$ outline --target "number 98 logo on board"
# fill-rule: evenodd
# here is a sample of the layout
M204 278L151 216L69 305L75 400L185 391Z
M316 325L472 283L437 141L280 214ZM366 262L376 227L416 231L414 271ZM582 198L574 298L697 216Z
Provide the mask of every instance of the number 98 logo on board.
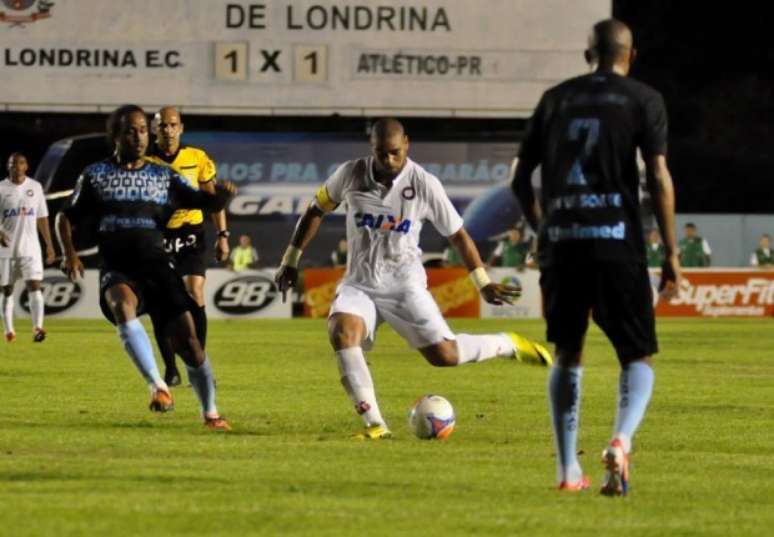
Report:
M229 280L219 287L215 293L214 298L215 306L224 313L236 315L244 315L257 312L271 305L278 298L278 291L273 281L269 278L258 275L250 275Z
M80 284L76 282L72 282L64 276L46 276L43 281L41 287L45 305L45 311L47 315L54 315L65 312L75 306L80 300L83 294L83 291ZM20 296L20 305L25 312L30 313L29 298L28 290L25 287Z

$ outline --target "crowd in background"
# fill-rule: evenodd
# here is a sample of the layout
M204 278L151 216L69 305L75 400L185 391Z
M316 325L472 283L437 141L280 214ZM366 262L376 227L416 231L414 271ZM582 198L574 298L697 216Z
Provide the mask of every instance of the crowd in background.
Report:
M521 270L528 268L538 268L535 257L536 241L534 234L528 233L524 222L519 222L502 234L494 238L498 243L486 262L490 267L509 267ZM678 243L681 266L687 268L711 267L712 263L712 250L708 241L700 235L697 226L690 221L683 228L683 234ZM248 235L242 235L239 239L239 245L230 253L229 268L236 272L258 268L259 256ZM648 268L661 268L665 258L665 251L658 229L653 228L646 235L646 255ZM774 267L774 252L771 247L771 236L766 233L760 236L758 246L750 255L749 266L769 269ZM342 237L330 255L330 263L332 267L345 267L347 260L347 241ZM443 252L442 266L447 267L463 266L455 249L449 246Z
M699 234L697 226L691 222L687 222L683 229L683 235L678 244L681 267L692 268L710 267L712 263L712 250L708 241ZM771 249L771 238L769 234L762 234L759 239L758 247L751 253L749 263L751 267L770 268L774 267L774 253ZM658 230L654 228L650 230L647 236L646 245L647 262L649 267L658 268L664 263L665 253Z

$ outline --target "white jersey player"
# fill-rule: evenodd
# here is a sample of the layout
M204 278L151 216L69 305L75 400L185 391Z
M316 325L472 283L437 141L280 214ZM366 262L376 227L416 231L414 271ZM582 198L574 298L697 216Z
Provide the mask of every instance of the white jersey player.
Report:
M5 340L9 343L16 339L13 321L14 302L13 289L15 281L20 278L26 281L33 324L33 341L42 342L46 335L43 326L44 300L41 288L43 277L43 265L38 230L43 236L46 248L46 264L53 263L55 255L49 231L47 207L41 184L26 176L28 165L25 155L14 153L9 157L8 166L9 177L0 182L0 284L2 291L0 298L0 308L3 318Z
M550 365L551 357L545 348L515 334L469 335L452 333L428 289L419 246L420 232L424 221L429 221L456 249L485 300L494 304L508 303L520 294L520 289L490 282L475 245L463 227L462 219L450 201L438 179L408 158L408 139L400 122L386 118L375 123L371 137L373 156L344 163L323 185L297 225L276 277L282 295L297 282L300 254L317 232L324 214L345 202L348 249L347 269L331 308L328 321L329 337L336 353L342 383L366 428L361 438L387 438L391 435L377 404L373 383L363 352L373 345L378 325L385 321L434 366L454 366L501 356L542 365Z

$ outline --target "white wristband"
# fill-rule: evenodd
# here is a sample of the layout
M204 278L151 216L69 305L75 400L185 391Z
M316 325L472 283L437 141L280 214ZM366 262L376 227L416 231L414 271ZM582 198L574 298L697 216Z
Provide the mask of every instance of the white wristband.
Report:
M303 251L291 245L286 249L281 262L282 265L297 268Z
M488 275L486 271L483 267L479 267L469 273L471 279L478 290L480 290L491 283L491 280Z

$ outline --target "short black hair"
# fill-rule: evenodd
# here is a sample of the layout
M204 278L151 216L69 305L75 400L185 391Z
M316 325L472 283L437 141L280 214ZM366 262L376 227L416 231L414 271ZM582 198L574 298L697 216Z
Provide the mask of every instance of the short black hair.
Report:
M120 131L121 125L125 117L132 113L140 113L146 116L145 111L140 106L132 104L126 104L117 108L108 116L106 124L106 134L108 143L111 148L115 148L115 140Z
M697 226L692 222L688 222L683 226L686 228L692 228L696 229Z

